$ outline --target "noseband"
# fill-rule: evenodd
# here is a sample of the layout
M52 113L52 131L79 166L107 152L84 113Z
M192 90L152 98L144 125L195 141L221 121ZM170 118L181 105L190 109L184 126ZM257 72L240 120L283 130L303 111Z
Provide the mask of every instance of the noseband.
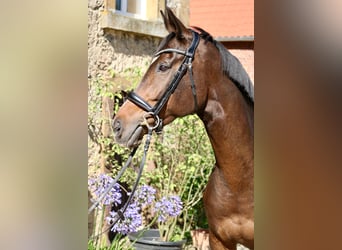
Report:
M152 115L155 120L155 125L150 128L159 132L161 131L163 126L162 121L158 116L160 112L176 88L188 69L189 69L189 73L191 82L192 93L194 98L195 104L195 111L197 110L198 106L195 86L193 78L192 69L192 62L194 58L195 52L200 40L200 36L195 32L191 31L193 35L193 39L191 44L189 48L185 51L171 48L165 49L158 52L153 56L156 57L164 53L175 53L183 55L184 59L182 63L175 74L173 79L161 98L157 102L153 107L142 98L132 91L128 93L127 98L129 100L139 107L148 113L144 116L146 126L150 126L146 120L148 115Z

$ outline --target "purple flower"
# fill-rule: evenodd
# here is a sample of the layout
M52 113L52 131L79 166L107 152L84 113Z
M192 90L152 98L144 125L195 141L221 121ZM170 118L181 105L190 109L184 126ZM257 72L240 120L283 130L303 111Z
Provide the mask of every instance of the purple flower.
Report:
M88 186L91 192L94 193L97 198L99 198L105 191L110 185L113 181L113 178L108 175L102 173L96 178L89 178L88 181ZM116 205L121 204L121 201L122 195L120 191L120 185L116 183L110 190L106 195L102 201L103 206L104 205L109 205L113 203Z
M155 195L156 191L153 187L147 185L143 185L137 189L134 195L134 199L141 207L152 204L152 203L155 199Z
M152 187L147 185L143 185L138 188L134 194L133 200L126 210L123 214L123 219L121 218L115 223L111 229L114 232L118 232L124 234L126 234L139 231L137 230L142 224L143 219L141 213L142 207L151 204L155 200L155 196L156 190ZM106 218L110 225L114 221L116 221L119 216L116 212L110 212L110 216Z
M146 185L141 185L136 191L131 202L124 213L120 210L120 214L114 211L111 211L106 219L108 223L112 226L111 230L114 232L118 232L122 234L127 234L138 231L139 227L142 227L143 220L141 212L144 206L151 205L155 200L156 191L153 187ZM181 213L182 207L182 203L179 196L173 195L175 196L164 197L159 201L155 203L154 212L158 213L158 222L166 222L168 218L177 216ZM91 192L98 198L102 196L102 195L111 184L113 182L113 178L105 174L101 174L96 178L88 178L88 185ZM119 184L115 184L106 195L102 201L102 205L109 205L113 204L117 206L121 204L122 208L122 194L123 190L121 189Z
M140 213L140 209L137 203L131 203L127 208L123 215L125 219L120 219L112 226L111 231L116 232L118 232L122 234L126 234L134 232L137 232L139 227L142 225L142 216ZM106 218L109 224L110 224L114 221L116 221L119 215L116 212L112 211L114 212L110 212L110 216Z
M154 210L159 213L158 221L161 222L165 222L168 218L169 217L174 217L178 216L181 212L182 208L182 203L180 197L176 195L171 196L167 197L162 197L160 201L156 202Z

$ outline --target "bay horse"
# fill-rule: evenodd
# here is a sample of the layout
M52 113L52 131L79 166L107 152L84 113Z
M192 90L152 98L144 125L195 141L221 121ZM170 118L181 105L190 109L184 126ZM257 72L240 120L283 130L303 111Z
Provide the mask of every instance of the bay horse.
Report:
M160 130L176 118L195 113L203 122L213 148L216 162L203 195L205 210L209 226L209 241L211 249L236 249L238 242L250 249L254 249L254 131L254 86L238 59L225 49L223 45L215 40L206 32L199 28L187 29L168 7L165 13L161 12L166 29L170 33L161 41L154 59L136 89L128 94L127 98L115 116L113 122L113 131L116 142L131 148L138 146L144 135L152 130Z

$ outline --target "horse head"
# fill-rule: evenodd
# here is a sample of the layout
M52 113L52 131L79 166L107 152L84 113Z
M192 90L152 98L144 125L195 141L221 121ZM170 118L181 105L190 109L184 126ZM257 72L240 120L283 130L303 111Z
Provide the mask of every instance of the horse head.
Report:
M121 107L115 117L113 123L113 129L116 141L121 144L128 147L134 147L138 145L142 139L143 135L147 133L148 128L159 129L163 126L172 122L175 118L185 116L192 113L199 113L205 104L208 88L206 82L210 82L209 79L215 77L215 73L208 70L213 67L206 64L209 60L215 64L220 62L218 51L215 50L213 45L209 43L204 46L205 40L201 39L198 33L186 28L182 22L177 18L169 8L166 9L165 13L161 12L166 30L170 33L161 42L150 66L135 90L128 94L128 99ZM209 53L211 47L215 53ZM218 60L213 60L216 56Z

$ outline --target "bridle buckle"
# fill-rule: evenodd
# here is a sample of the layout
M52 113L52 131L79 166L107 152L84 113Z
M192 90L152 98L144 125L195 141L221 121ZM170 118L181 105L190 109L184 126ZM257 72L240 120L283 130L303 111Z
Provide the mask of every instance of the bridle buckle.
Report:
M159 116L155 114L152 112L146 112L143 116L143 122L140 124L147 127L148 129L153 131L154 129L157 132L161 132L158 130L162 130L160 129L162 126L162 121ZM150 119L151 117L151 115L154 120L154 124L151 126L149 122L147 121L149 117Z

